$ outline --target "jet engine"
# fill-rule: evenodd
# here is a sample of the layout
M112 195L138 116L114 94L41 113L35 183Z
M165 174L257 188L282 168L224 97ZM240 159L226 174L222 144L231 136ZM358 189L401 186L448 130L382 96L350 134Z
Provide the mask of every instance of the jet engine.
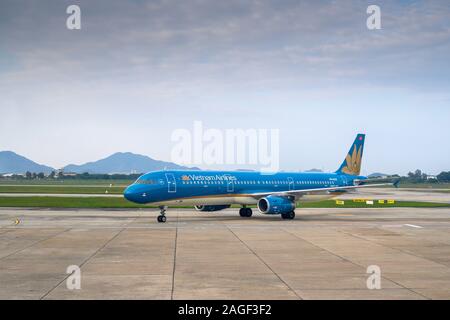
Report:
M260 212L264 214L285 214L294 211L295 207L295 202L287 197L277 196L273 195L269 195L269 196L259 199L257 206Z
M198 205L194 207L196 208L195 209L199 211L206 211L210 212L213 211L217 211L229 208L231 206L229 205Z

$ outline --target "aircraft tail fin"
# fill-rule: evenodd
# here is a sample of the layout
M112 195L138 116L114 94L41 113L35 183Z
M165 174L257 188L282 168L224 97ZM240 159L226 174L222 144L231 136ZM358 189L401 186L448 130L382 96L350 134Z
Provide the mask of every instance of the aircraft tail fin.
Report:
M356 176L360 174L361 165L364 147L365 138L365 134L358 134L347 155L345 159L339 168L335 173L354 175Z

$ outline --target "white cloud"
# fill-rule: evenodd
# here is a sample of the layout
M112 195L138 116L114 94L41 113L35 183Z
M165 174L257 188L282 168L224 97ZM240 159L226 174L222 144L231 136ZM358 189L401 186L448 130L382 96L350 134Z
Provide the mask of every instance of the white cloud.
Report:
M265 128L288 125L288 134L315 132L314 122L326 119L324 127L318 135L345 134L345 130L355 131L361 120L361 110L370 115L379 109L374 101L392 107L410 104L412 97L421 96L420 101L434 101L428 115L432 122L440 120L449 102L450 9L446 1L419 1L408 4L381 0L383 30L370 32L365 26L367 1L216 1L79 1L82 11L82 31L68 31L65 27L67 1L3 1L0 13L0 48L8 59L0 59L1 135L9 140L0 142L0 149L33 150L35 159L54 165L91 160L113 151L138 151L154 157L168 158L168 146L160 141L172 129L196 119L222 125L216 118L227 119L227 125L244 126L257 119L257 125ZM332 120L339 115L339 108L343 108L350 124L348 129ZM27 129L16 135L10 134L15 122ZM43 141L50 137L53 143L36 148L36 140ZM293 120L302 118L305 114L315 120L308 123ZM376 128L377 121L363 121L367 128ZM284 160L287 167L297 166L296 160ZM322 153L311 157L311 162L323 159ZM400 123L406 132L412 129ZM288 143L295 143L295 139L288 137ZM393 118L400 119L400 114L394 113ZM449 135L447 130L439 133L445 136Z

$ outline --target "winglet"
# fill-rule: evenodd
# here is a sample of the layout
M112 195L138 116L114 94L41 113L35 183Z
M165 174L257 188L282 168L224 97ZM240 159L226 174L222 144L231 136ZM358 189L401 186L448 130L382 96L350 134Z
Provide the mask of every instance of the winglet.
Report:
M399 187L400 179L396 179L393 183L393 185L396 189L397 188Z

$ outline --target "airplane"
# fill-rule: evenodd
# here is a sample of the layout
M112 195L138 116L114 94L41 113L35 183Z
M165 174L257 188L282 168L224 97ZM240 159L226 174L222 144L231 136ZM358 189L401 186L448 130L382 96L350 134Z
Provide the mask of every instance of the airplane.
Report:
M252 217L252 210L249 205L256 205L261 214L280 215L284 219L295 219L295 209L297 201L314 201L333 198L346 192L361 188L391 185L397 187L399 180L392 183L378 183L368 184L373 180L360 175L361 164L364 148L365 134L358 134L347 155L338 170L332 173L290 172L281 172L270 174L259 172L229 171L170 170L149 172L141 176L131 185L124 190L124 197L129 201L140 204L151 204L159 206L161 212L156 221L166 223L165 213L169 205L193 205L198 211L218 211L228 208L234 203L243 207L239 210L240 217Z

